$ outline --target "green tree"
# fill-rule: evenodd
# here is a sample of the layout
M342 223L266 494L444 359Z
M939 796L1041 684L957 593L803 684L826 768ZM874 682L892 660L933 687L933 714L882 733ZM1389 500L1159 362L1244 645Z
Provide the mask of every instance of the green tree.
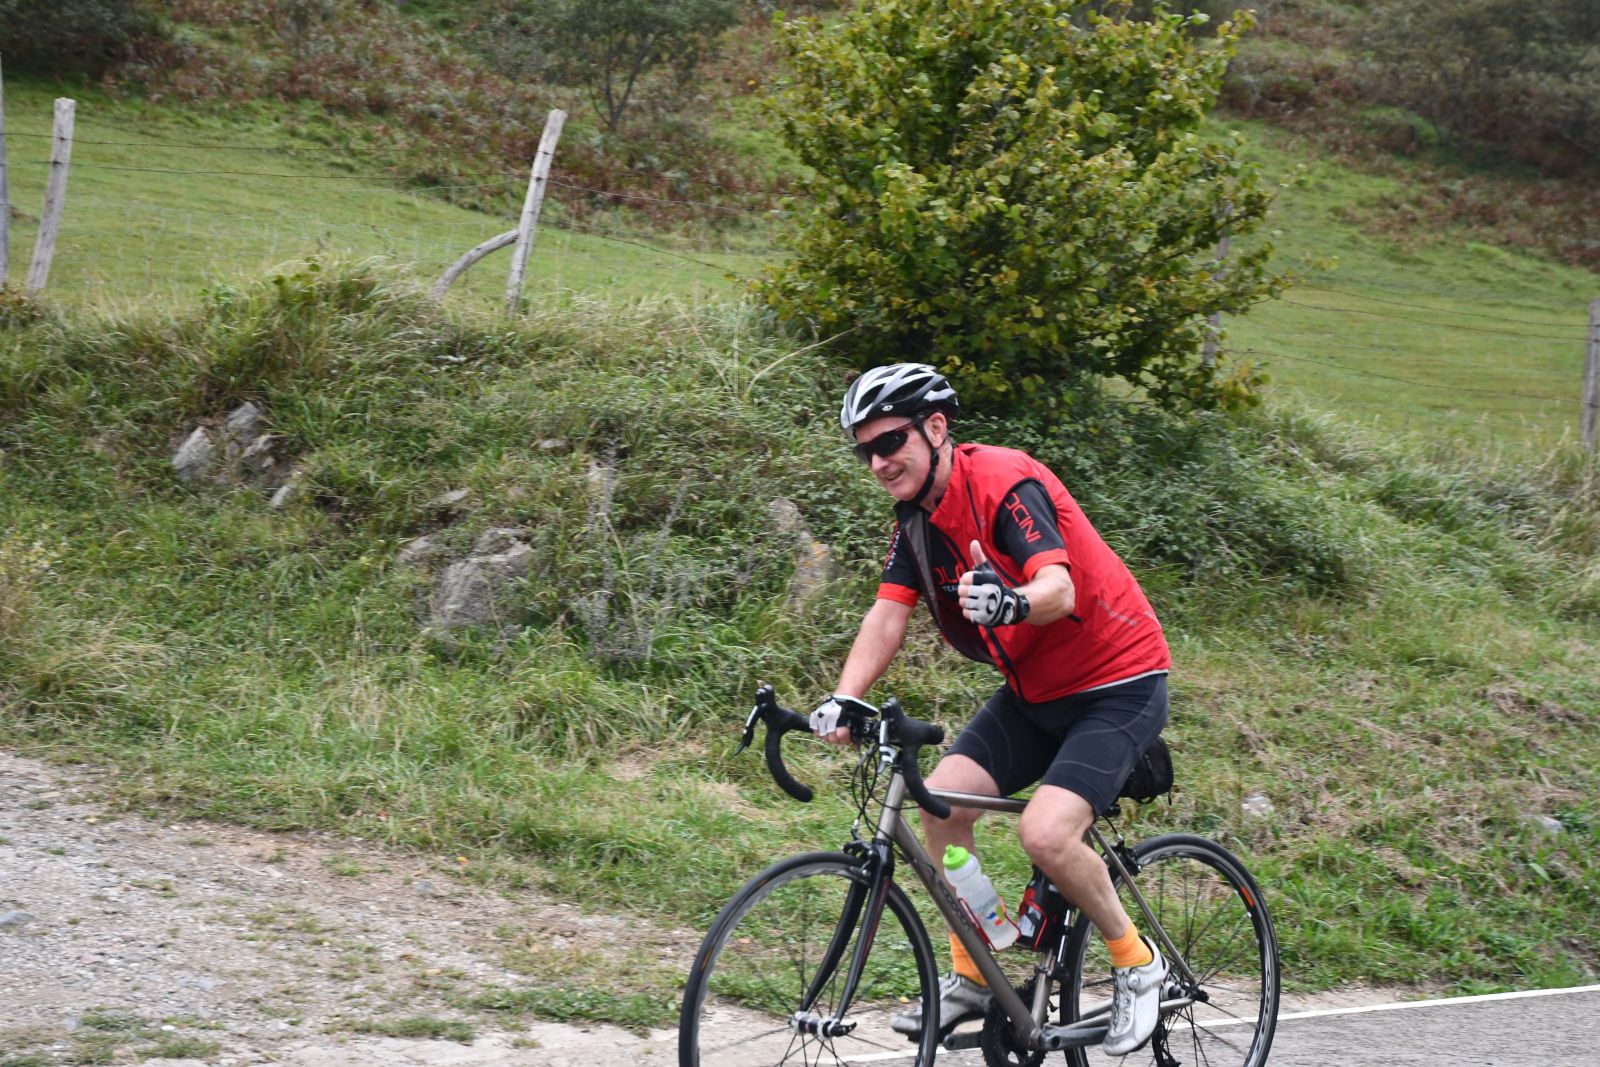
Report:
M931 359L957 380L963 398L997 410L1051 409L1078 375L1120 375L1166 406L1203 405L1248 393L1248 372L1222 377L1201 362L1207 315L1240 312L1274 290L1265 243L1234 253L1224 273L1215 270L1214 250L1226 227L1236 239L1258 228L1269 201L1232 141L1203 139L1198 128L1216 96L1244 18L1199 41L1190 31L1206 17L1164 14L1142 21L1095 4L1023 0L875 0L832 26L815 20L779 21L792 72L773 102L788 143L810 170L790 240L795 254L758 286L779 314L829 332L855 326L842 341L864 366L889 356Z
M596 112L610 132L615 133L642 80L657 71L669 72L685 84L724 32L738 22L738 0L556 0L530 15L552 72L557 78L586 88Z
M160 29L143 3L130 0L0 0L0 52L8 69L26 68L49 74L85 73L96 78L132 54L139 45L157 37Z
M1375 6L1362 37L1363 50L1373 62L1390 99L1423 115L1436 126L1446 142L1461 147L1476 144L1532 145L1540 140L1562 144L1589 166L1600 151L1600 4L1586 0L1386 0Z

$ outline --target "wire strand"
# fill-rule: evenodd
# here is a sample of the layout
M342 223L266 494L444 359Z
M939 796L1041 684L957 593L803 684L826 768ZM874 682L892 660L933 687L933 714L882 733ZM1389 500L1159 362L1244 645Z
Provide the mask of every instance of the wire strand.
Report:
M1507 397L1514 397L1561 405L1571 404L1571 398L1559 398L1501 390L1485 389L1421 381L1370 371L1345 364L1287 353L1273 353L1253 348L1233 350L1240 353L1264 356L1270 358L1282 358L1332 367L1351 373L1415 386L1432 390L1441 390Z
M1545 320L1530 320L1510 318L1502 315L1482 312L1473 312L1406 302L1374 296L1356 291L1312 283L1308 283L1303 287L1336 293L1374 302L1444 314L1452 314L1478 318L1483 318L1521 325L1567 328L1574 324L1568 322L1556 322Z
M1523 334L1515 332L1460 324L1430 322L1410 317L1352 308L1341 308L1301 302L1285 297L1279 297L1284 303L1303 308L1347 314L1355 314L1407 322L1439 328L1506 336L1528 340L1544 340L1582 343L1586 339L1561 336Z
M786 215L790 213L778 208L761 209L724 205L719 205L696 201L661 198L644 195L588 187L551 178L549 184L570 190L617 199L680 206L702 207L714 210L759 215Z

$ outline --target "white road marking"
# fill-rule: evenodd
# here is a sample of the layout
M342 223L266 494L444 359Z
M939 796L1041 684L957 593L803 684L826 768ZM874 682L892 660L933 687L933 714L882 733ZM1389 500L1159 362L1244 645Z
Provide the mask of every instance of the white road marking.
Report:
M1319 1009L1278 1015L1277 1022L1406 1009L1460 1005L1566 994L1600 993L1600 984L1576 987L1506 992L1459 997L1395 1002L1342 1008ZM868 1063L913 1058L917 1053L914 1048L905 1052L892 1052L849 1057L849 1063ZM1237 1025L1254 1025L1256 1017L1206 1021L1198 1025L1208 1030Z
M1600 984L1577 987L1517 991L1459 997L1395 1002L1341 1008L1319 1009L1278 1015L1278 1022L1293 1020L1347 1015L1415 1008L1461 1005L1555 995L1600 992ZM1231 1020L1209 1021L1199 1024L1209 1029L1235 1025L1255 1024L1256 1017Z

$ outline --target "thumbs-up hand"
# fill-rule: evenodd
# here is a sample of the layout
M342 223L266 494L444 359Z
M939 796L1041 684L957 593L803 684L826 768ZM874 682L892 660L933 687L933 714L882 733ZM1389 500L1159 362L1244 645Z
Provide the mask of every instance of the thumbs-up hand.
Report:
M959 580L957 594L964 616L971 622L985 626L1013 625L1022 622L1028 615L1030 606L1026 597L1003 584L999 576L987 560L978 541L973 539L969 547L974 563L973 569L963 574Z

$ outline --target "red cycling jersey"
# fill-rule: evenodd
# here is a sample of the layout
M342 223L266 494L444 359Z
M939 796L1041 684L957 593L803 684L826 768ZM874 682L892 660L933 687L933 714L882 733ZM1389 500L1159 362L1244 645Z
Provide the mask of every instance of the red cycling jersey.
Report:
M1048 468L1021 451L965 443L955 448L951 476L942 498L927 519L926 560L917 560L910 525L921 521L919 506L903 502L897 508L898 522L877 596L913 606L926 584L935 586L934 617L947 641L966 656L998 667L1017 696L1033 704L1170 669L1170 654L1160 625L1139 585L1120 558L1104 543L1059 479ZM1075 590L1074 613L1044 626L979 627L962 617L955 593L961 573L972 569L969 546L974 539L1007 585L1022 585L1051 563L1067 565Z

